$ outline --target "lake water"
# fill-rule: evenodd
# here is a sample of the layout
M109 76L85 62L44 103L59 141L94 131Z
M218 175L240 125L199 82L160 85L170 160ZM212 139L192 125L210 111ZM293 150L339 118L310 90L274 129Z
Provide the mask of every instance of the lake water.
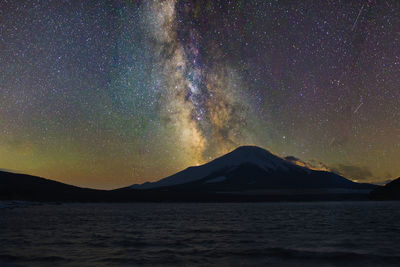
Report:
M279 266L394 266L400 264L400 202L316 202L308 203L176 203L156 204L152 203L126 204L65 204L17 205L11 208L4 204L0 211L0 265L45 266L127 266L136 265L163 266L167 265L234 266L264 265Z

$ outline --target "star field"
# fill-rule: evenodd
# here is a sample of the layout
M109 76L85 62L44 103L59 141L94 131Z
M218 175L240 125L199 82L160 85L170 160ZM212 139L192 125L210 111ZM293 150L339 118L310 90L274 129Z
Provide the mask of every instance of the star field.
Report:
M400 1L390 1L190 1L168 0L130 1L0 1L0 168L37 175L76 185L97 188L113 188L157 180L189 166L204 163L241 145L253 144L317 169L331 170L357 181L381 183L400 175L399 155L400 149Z

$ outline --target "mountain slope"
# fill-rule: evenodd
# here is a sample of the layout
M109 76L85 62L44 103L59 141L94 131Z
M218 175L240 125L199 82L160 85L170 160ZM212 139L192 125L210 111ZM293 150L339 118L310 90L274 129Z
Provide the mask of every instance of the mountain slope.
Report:
M101 199L102 190L98 190L82 188L34 176L0 171L0 200L8 200L12 199L19 200L48 201L85 201L93 199Z
M370 193L370 198L374 200L400 200L400 177L396 179L387 184L383 187L378 188L374 190Z
M188 168L178 173L153 183L147 183L130 186L134 189L151 190L158 190L162 188L170 190L177 190L182 191L186 190L193 191L218 192L235 192L269 190L284 190L288 193L303 193L312 191L321 193L326 191L343 193L347 190L355 190L368 192L377 186L366 184L360 184L351 181L334 173L322 171L317 171L296 165L291 162L278 157L267 151L261 148L253 146L242 146L223 156L201 166Z
M153 183L147 182L140 185L133 185L132 188L141 189L147 189L166 186L172 186L180 184L187 183L199 180L212 174L228 168L238 166L244 163L252 163L265 170L272 170L281 169L287 170L286 162L282 159L265 150L258 147L246 146L242 146L231 152L203 165L194 167L190 167L173 175Z

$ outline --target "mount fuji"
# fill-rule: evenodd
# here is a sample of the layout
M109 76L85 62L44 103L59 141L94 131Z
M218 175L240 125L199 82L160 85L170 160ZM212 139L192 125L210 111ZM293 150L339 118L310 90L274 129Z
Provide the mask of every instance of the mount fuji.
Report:
M241 146L229 153L201 166L194 167L190 167L173 175L155 182L149 182L133 185L128 188L139 190L160 191L221 193L254 195L265 194L281 195L326 194L367 193L376 187L376 185L356 183L332 172L314 170L294 164L290 161L279 157L262 148L254 146Z

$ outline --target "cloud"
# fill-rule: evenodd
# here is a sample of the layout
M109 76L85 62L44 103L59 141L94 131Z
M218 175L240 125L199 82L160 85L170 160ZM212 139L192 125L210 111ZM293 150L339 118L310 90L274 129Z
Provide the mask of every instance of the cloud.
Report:
M374 184L383 186L393 181L395 179L389 179L387 180L375 182L373 182Z
M300 161L299 159L293 156L287 156L283 159L293 162Z
M340 164L333 166L329 166L317 160L312 159L306 161L298 158L290 155L283 158L288 161L294 164L314 170L319 170L324 171L333 172L350 179L356 181L363 181L368 180L374 184L383 185L393 180L394 176L389 173L387 173L380 179L374 175L370 169L366 167L347 164ZM384 180L381 179L384 178Z
M286 156L284 159L293 163L299 166L305 167L313 170L330 171L331 171L331 168L330 168L322 162L312 159L308 161L305 161L298 158L294 156Z
M323 162L312 159L307 163L310 165L315 169L324 171L328 171L331 172L332 170L333 169L329 167L329 166L324 163Z
M374 178L374 176L372 172L366 167L364 167L352 165L339 164L332 169L332 171L344 176L347 177L358 180L365 180L369 179Z

